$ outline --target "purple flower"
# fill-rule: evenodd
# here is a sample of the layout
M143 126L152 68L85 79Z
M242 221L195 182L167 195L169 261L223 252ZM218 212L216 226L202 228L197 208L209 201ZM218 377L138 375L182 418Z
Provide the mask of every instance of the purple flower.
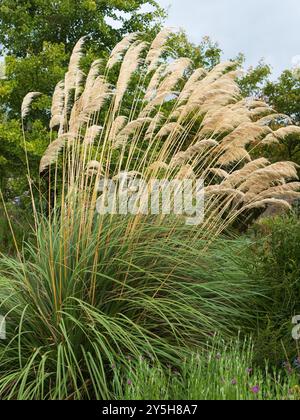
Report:
M130 379L127 381L127 385L130 386L132 385L132 381Z
M234 378L231 382L231 384L235 386L236 384L237 386L237 380L235 379Z
M260 387L257 385L253 387L252 386L251 391L252 393L257 394L260 392Z
M250 375L251 373L252 375L253 369L252 368L248 368L246 371L246 373Z

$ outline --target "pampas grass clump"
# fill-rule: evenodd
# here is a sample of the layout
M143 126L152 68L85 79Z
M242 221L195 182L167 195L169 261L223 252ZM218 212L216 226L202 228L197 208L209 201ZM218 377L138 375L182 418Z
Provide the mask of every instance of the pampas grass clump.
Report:
M251 154L269 134L276 135L261 118L275 113L265 103L242 99L235 79L238 75L235 62L222 63L209 72L193 68L192 62L184 57L174 61L165 60L169 30L165 30L149 45L140 39L140 34L131 34L117 45L106 63L98 60L92 64L89 74L85 75L80 66L86 39L81 39L75 46L65 80L58 83L53 96L50 127L53 140L45 152L40 164L41 177L49 184L48 217L43 217L37 205L33 206L35 221L35 242L18 251L18 259L2 258L1 263L1 313L7 314L8 342L0 342L0 394L2 399L104 399L113 397L112 389L119 381L112 368L115 363L126 364L127 357L144 357L166 363L179 364L181 356L200 346L216 331L226 337L241 328L248 329L255 320L253 309L263 291L237 267L238 251L228 240L226 251L218 245L218 236L241 215L272 204L282 209L290 206L279 194L283 191L294 198L298 197L297 168L291 161L272 165L264 158L252 161ZM186 226L184 217L160 215L96 215L99 182L105 178L120 180L125 177L134 180L140 178L150 183L153 178L176 179L203 179L205 183L205 218L199 226ZM31 93L24 100L22 118L27 118L30 112L30 104L37 94ZM41 205L44 198L41 190Z

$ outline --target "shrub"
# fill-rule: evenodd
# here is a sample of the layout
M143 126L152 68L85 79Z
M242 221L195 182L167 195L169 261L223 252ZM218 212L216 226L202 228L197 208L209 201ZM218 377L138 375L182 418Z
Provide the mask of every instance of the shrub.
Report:
M262 222L256 234L257 239L252 249L251 257L247 256L249 272L257 281L269 289L266 293L267 299L264 304L266 315L260 320L257 341L256 345L257 349L256 353L258 361L262 363L266 357L272 364L279 365L286 362L293 366L293 360L298 357L296 344L292 337L292 318L296 315L300 315L300 251L299 247L300 237L300 223L298 218L291 216L280 216Z
M16 255L16 243L21 248L24 240L28 240L33 229L32 228L33 218L29 211L12 203L7 203L4 208L3 204L0 204L0 253L8 255Z

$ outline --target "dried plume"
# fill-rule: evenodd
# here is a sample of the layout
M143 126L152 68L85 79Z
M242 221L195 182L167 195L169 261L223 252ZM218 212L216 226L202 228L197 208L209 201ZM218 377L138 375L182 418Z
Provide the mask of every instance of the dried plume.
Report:
M22 119L25 119L28 115L30 112L30 108L33 101L38 97L42 95L40 92L30 92L24 97L21 108L21 115Z
M122 59L122 55L130 46L136 39L138 35L137 31L136 33L132 33L126 36L116 45L112 51L109 59L107 63L107 68L110 69Z
M64 115L64 110L65 90L64 81L61 81L56 85L52 101L51 114L50 129L52 129L56 127L61 125Z
M172 28L165 28L160 32L158 34L152 43L149 51L146 58L146 63L148 66L148 73L156 69L157 65L159 64L159 60L161 56L164 52L166 48L165 45L172 32Z
M103 129L103 127L102 126L94 125L88 128L87 127L86 133L84 139L84 144L87 145L93 145L96 138L96 137L100 135Z

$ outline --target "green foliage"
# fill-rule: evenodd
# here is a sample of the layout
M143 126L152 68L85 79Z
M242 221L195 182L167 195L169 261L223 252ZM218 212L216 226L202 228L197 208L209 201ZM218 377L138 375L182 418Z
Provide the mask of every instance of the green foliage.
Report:
M253 246L252 254L246 258L251 262L248 266L251 273L259 282L268 288L267 299L265 303L265 309L266 315L260 319L257 343L257 359L261 364L266 357L272 364L278 365L287 359L292 363L293 358L297 358L297 351L296 344L292 337L292 318L300 313L300 250L299 246L300 236L300 220L294 217L285 216L265 221L259 231L259 235L264 237Z
M276 82L269 82L264 89L264 94L267 96L270 103L278 112L286 114L292 117L296 122L300 122L300 79L297 73L290 70L285 70Z
M200 346L216 331L226 337L241 330L246 331L254 327L253 307L261 292L255 281L249 280L235 260L234 244L226 243L216 244L207 249L207 241L191 241L188 227L183 226L171 227L144 222L136 232L127 233L130 221L123 217L97 221L91 234L83 233L78 210L78 220L60 223L59 219L54 219L54 224L40 222L36 238L37 244L27 246L22 260L5 257L1 259L0 313L7 314L8 342L0 341L0 394L2 399L62 399L111 398L111 365L116 364L122 354L138 358L141 354L150 354L157 361L179 367L181 358ZM100 222L102 231L99 236Z
M16 247L15 240L20 250L24 240L28 240L32 231L31 221L31 215L26 209L26 200L24 196L23 202L23 206L20 206L15 203L11 203L6 205L6 211L1 204L0 207L0 253L7 255L16 255ZM9 214L9 218L8 220L7 214Z
M16 56L6 56L6 79L1 82L1 98L2 106L8 112L10 116L14 116L19 117L21 104L23 99L28 92L34 91L38 91L50 96L52 94L56 84L64 78L65 71L69 56L65 51L65 46L62 44L52 44L45 42L44 43L41 51L34 55L30 54L24 58L20 58ZM45 99L38 101L37 109L41 111L47 107L49 110L50 100L45 103ZM40 117L41 113L35 115Z
M114 367L115 375L115 398L123 400L243 400L298 400L300 396L297 375L290 376L283 372L277 373L266 366L262 369L253 368L253 350L251 341L240 342L235 340L227 344L218 338L213 340L212 348L210 344L203 351L182 361L180 370L162 366L143 358L131 362L129 368L123 369L118 366ZM120 376L122 377L120 389Z
M258 97L258 98L262 96L262 89L265 85L268 80L268 78L271 74L271 70L270 66L266 64L262 59L256 67L252 67L247 71L246 75L241 78L239 82L239 85L241 89L241 93L246 97ZM244 61L244 57L240 57L241 65Z
M267 98L271 106L279 112L288 115L298 126L300 123L300 79L299 74L295 71L285 70L276 82L268 82L264 88L263 93ZM295 135L291 135L285 138L278 147L274 147L270 150L270 154L274 160L284 158L300 164L300 149L299 136Z
M5 117L0 123L0 189L7 200L21 195L28 190L27 167L25 159L25 145L20 122L14 119L8 121ZM31 170L31 177L36 184L38 183L38 168L40 157L47 146L50 138L48 131L39 119L33 123L29 122L26 138L26 146L28 153L28 157Z
M34 0L30 1L16 0L2 0L0 10L0 42L8 53L25 58L28 54L33 55L39 54L45 42L52 44L64 44L69 53L79 38L89 34L98 44L99 49L111 49L125 33L149 29L165 15L154 0L109 0L105 1L99 0L61 0L53 2L46 0ZM109 17L121 24L121 29L115 29L105 21ZM140 6L153 6L151 13L140 10Z
M187 34L182 30L172 36L171 37L168 43L169 49L169 55L174 58L187 57L191 59L195 65L195 67L203 67L210 70L218 64L220 63L222 50L220 48L218 44L213 42L210 37L204 37L199 45L195 45L188 40Z

